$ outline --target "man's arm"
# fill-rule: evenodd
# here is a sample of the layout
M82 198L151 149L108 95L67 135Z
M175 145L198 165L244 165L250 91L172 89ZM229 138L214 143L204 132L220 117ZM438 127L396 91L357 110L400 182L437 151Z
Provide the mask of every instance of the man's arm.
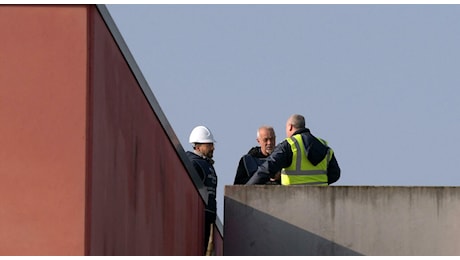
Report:
M246 183L246 185L263 184L267 183L270 179L272 177L283 168L284 168L290 165L292 160L292 152L289 144L287 141L283 141L275 147L273 152L266 160L263 164L259 166L257 170L250 179Z
M251 178L247 181L245 185L246 185L264 184L270 180L270 176L268 172L264 169L264 164L265 164L269 163L266 161L261 165Z
M333 154L331 159L328 165L327 173L328 179L328 183L329 185L336 182L340 177L341 170L335 157L335 154Z
M192 160L192 162L193 166L198 174L201 181L204 182L205 176L205 172L204 174L203 170L199 164L199 163L194 160Z
M240 159L235 177L233 185L244 185L248 179L248 174L247 176L246 170L244 166L243 158L240 158Z

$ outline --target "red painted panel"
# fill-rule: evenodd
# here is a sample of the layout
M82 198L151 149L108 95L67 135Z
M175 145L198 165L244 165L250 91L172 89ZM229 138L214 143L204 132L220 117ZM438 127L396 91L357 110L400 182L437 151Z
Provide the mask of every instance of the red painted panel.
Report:
M96 10L92 9L91 15L90 70L90 101L91 121L90 136L92 145L90 153L88 215L87 255L200 255L203 247L203 215L204 205L200 196L169 139L135 79L103 21Z
M86 6L52 6L0 5L0 147L0 255L84 255L85 154L86 136L85 118L86 114L87 12Z
M213 235L214 243L214 254L212 255L219 256L223 256L223 238L218 229L214 225L214 237Z

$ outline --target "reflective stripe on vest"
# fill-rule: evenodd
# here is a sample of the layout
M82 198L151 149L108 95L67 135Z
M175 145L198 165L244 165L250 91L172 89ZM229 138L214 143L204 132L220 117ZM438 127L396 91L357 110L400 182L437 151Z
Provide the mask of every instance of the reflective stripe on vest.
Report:
M282 185L297 185L301 184L306 185L313 185L328 186L327 166L332 156L333 151L330 148L326 156L318 165L314 166L307 158L307 153L306 153L301 134L296 135L286 139L290 145L292 150L293 154L292 162L290 166L282 170L281 179ZM318 138L322 143L326 145L326 141Z

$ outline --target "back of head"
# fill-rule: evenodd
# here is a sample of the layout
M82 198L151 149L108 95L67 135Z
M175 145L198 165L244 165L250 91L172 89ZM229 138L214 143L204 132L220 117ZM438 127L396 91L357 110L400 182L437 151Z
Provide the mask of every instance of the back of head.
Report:
M288 119L286 123L286 137L290 137L291 135L299 129L301 129L305 128L305 120L303 116L298 114L292 114Z
M216 142L211 132L207 127L203 126L196 126L191 132L189 139L189 143L193 143L191 144L198 143L214 143Z
M299 114L293 114L289 119L291 125L296 129L306 128L305 127L305 120L304 116L303 116Z

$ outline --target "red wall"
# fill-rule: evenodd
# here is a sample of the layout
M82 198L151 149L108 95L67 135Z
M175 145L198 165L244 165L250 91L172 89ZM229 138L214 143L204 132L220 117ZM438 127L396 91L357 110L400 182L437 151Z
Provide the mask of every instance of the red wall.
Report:
M89 182L91 194L89 201L90 207L90 214L88 254L93 255L200 255L202 246L203 216L204 204L182 163L134 77L98 12L93 7L90 18L92 27L90 47L92 51L90 63L90 109L92 113L90 120L92 145L90 153Z
M0 5L0 14L0 117L1 121L0 136L0 255L200 255L203 247L204 202L183 161L182 151L175 146L169 129L165 130L162 112L141 86L132 66L123 55L129 55L116 41L106 22L114 24L110 17L102 17L100 11L106 7L91 5ZM216 254L222 255L222 236L216 231Z
M84 255L85 195L86 126L87 70L87 7L81 6L16 6L0 5L0 190L0 255Z

